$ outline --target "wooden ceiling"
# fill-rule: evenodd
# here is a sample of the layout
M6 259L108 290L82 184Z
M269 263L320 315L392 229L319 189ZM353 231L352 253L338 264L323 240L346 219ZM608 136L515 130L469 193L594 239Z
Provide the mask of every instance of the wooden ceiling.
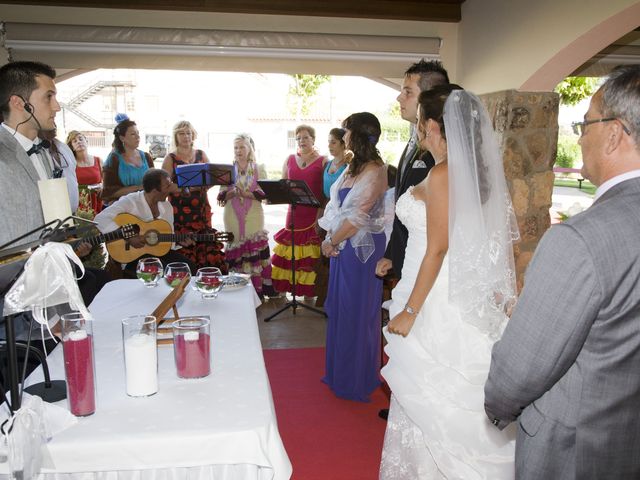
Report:
M312 0L140 0L134 1L128 0L42 0L38 1L4 0L4 4L77 7L174 11L264 14L379 19L449 22L459 22L461 18L461 5L465 0Z

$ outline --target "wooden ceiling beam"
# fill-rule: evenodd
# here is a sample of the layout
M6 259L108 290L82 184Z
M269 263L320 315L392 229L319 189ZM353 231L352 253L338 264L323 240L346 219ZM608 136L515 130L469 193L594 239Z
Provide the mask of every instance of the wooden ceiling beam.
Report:
M345 0L175 0L140 0L135 2L124 0L111 0L106 2L102 0L2 0L6 4L72 7L175 11L286 15L379 19L448 22L459 22L461 18L461 5L465 0Z

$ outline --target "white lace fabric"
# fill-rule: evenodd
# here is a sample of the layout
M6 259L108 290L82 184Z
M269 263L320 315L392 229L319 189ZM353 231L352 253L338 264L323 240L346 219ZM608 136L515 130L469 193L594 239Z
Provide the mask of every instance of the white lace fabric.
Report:
M436 480L446 479L438 469L429 452L421 430L411 421L392 394L390 405L388 424L385 435L379 475L379 480L427 480L425 479Z
M440 273L418 315L411 331L406 338L383 331L388 343L385 350L390 360L381 371L403 411L403 416L390 415L387 426L387 435L395 436L395 440L385 440L383 459L385 479L420 479L509 480L513 478L514 431L500 431L489 423L483 408L483 387L487 377L493 340L476 326L466 320L466 315L449 300L449 254L443 261ZM426 205L415 198L410 190L399 198L397 205L398 216L410 232L405 256L413 260L404 263L402 278L392 293L392 303L389 309L391 318L404 307L414 285L422 257L426 250ZM425 456L430 456L437 466L437 473L414 464L422 465ZM415 427L421 432L424 445L411 439L415 434ZM398 441L406 446L410 444L410 448L399 448ZM422 447L422 456L415 454Z
M507 321L506 310L516 302L516 284L512 243L520 237L504 173L502 158L489 116L478 97L461 89L451 93L445 105L444 120L447 138L449 183L449 251L450 265L449 288L450 300L465 313L466 321L473 324L496 340L500 337Z

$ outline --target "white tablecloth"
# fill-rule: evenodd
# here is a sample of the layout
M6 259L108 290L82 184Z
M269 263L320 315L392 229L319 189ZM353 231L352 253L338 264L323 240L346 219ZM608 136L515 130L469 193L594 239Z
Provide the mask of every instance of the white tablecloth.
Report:
M176 305L181 316L208 314L211 318L212 356L212 374L206 378L189 380L177 378L172 345L158 346L159 392L151 397L131 398L126 395L121 325L120 320L127 315L151 313L170 290L164 283L153 289L145 288L138 280L121 280L108 283L89 307L95 317L94 336L98 392L96 413L57 435L47 444L52 463L43 466L41 479L85 478L116 479L290 479L292 468L279 435L272 397L261 350L255 309L260 302L251 285L232 291L222 291L217 299L202 300L199 293L189 289ZM62 349L57 347L48 358L53 379L64 379ZM32 383L41 380L36 372L30 379Z

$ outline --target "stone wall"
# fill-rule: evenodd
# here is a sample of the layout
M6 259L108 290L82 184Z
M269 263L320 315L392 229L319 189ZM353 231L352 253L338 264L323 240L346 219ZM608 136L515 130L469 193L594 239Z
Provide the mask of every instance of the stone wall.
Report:
M518 289L522 288L525 270L541 237L550 226L549 210L551 206L554 176L552 170L557 150L559 95L552 92L520 92L516 90L508 90L480 96L489 110L503 155L504 167L521 235L521 241L514 246Z

